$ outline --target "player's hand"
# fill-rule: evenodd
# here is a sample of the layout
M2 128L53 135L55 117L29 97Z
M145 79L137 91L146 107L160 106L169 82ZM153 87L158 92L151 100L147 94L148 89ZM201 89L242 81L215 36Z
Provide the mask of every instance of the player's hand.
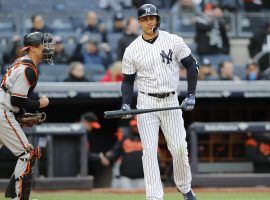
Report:
M102 165L105 166L109 166L110 164L110 162L108 158L106 157L105 156L102 152L100 153L99 154L100 160Z
M43 96L42 97L41 96L39 100L40 104L40 108L43 108L49 105L49 99L47 97Z
M189 95L182 101L181 106L183 109L183 110L188 111L192 111L194 109L195 103L195 95L191 94Z
M121 108L122 111L127 111L131 110L130 105L126 104L123 104ZM122 115L122 119L127 119L132 118L132 115L128 114L123 116Z

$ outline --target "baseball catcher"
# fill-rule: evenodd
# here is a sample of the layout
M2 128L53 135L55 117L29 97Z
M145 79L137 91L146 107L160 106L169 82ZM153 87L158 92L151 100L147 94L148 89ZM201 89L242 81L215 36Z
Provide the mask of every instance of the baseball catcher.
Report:
M0 91L0 147L5 146L16 156L18 160L13 174L8 185L5 195L6 198L11 198L14 200L29 200L31 189L32 176L36 160L40 158L40 147L35 148L30 144L22 128L40 124L45 121L46 117L45 113L37 112L41 108L46 108L49 104L49 99L43 96L38 99L40 100L31 100L29 97L37 84L39 76L37 65L43 60L49 62L47 63L52 64L52 57L54 53L55 40L54 40L53 36L47 33L35 32L25 35L23 40L24 46L21 51L25 52L24 56L17 59L8 69L1 82Z

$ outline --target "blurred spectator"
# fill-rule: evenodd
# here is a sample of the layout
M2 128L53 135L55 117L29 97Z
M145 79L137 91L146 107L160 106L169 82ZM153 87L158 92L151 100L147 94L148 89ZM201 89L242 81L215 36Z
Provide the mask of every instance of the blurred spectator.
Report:
M251 80L251 81L255 80L259 80L259 67L256 63L250 62L252 63L248 63L246 66L246 73L245 80Z
M196 30L195 42L197 43L197 53L200 57L201 62L205 58L209 59L215 69L217 69L217 65L224 60L230 60L229 52L230 48L229 40L227 35L227 31L225 27L225 23L223 19L223 11L218 7L213 7L215 8L205 11L203 15L197 17L195 22Z
M122 12L118 12L116 13L115 14L113 20L113 28L112 32L116 33L120 33L124 32L125 26L124 16Z
M205 58L204 58L200 66L200 68L198 76L198 80L217 80L218 78L217 73L213 67L212 66L209 59Z
M91 33L99 33L101 37L101 41L98 42L107 42L107 33L106 26L98 21L98 16L96 12L92 11L91 11L87 13L86 18L85 27L84 25L81 29L81 32L84 36L87 33L91 35Z
M54 63L64 64L68 64L69 60L70 60L70 56L65 52L64 45L63 45L61 36L55 36L55 40L56 42L55 46L55 50L53 58Z
M94 177L94 187L110 187L111 185L112 173L112 169L111 169L109 160L104 156L103 152L99 149L95 149L93 145L93 142L92 137L98 134L96 131L100 129L101 127L99 123L98 124L98 119L96 115L92 112L87 112L81 116L81 121L87 132L88 140L88 145L87 145L89 150L88 153L88 161L89 175L93 175ZM104 151L106 150L105 148Z
M119 39L118 43L117 60L122 60L126 47L128 47L131 43L132 42L138 37L139 27L138 21L134 17L130 17L127 22L126 30L122 38Z
M39 15L33 15L31 19L32 19L32 28L28 31L31 32L37 32L35 31L45 33L50 33L54 32L53 30L45 25L44 20L42 16L43 15L37 14Z
M260 11L263 7L262 1L260 0L242 0L244 4L244 7L245 11L252 12Z
M99 49L97 41L94 41L89 39L89 35L85 34L87 35L82 36L82 37L74 50L73 54L71 58L72 61L79 61L85 64L85 65L89 65L93 64L102 66L107 69L109 65L113 62L113 58L111 53L110 48L107 43L104 43L100 44L100 49Z
M142 146L140 136L138 131L136 118L130 121L131 132L125 135L119 133L117 142L114 146L110 151L106 152L105 156L112 162L116 161L119 157L121 158L120 171L120 176L121 188L129 189L140 188L144 188L144 177L142 159Z
M7 45L3 53L3 64L11 64L15 59L20 57L23 56L23 51L22 53L21 49L23 46L23 42L19 35L14 35L14 36L11 42L7 44Z
M220 0L219 5L223 10L227 10L233 12L238 10L242 8L242 0Z
M91 11L87 13L86 18L86 26L82 29L82 33L83 32L87 31L97 33L99 32L98 23L98 17L96 12L92 11Z
M84 65L80 62L72 62L70 65L68 73L68 77L64 79L64 82L86 82L91 81L93 80L88 80L85 76Z
M253 35L250 39L250 42L248 46L250 56L252 57L250 58L255 58L256 55L260 53L262 55L261 56L258 61L257 59L256 62L258 63L261 72L270 67L270 58L269 60L270 54L270 20L269 20L265 23L264 23L261 30Z
M113 9L111 10L119 11L123 9L127 9L131 8L132 2L132 0L100 0L99 3L99 7L102 9L109 10Z
M199 2L195 0L177 0L175 4L172 6L171 11L173 13L177 13L182 15L183 14L195 14L199 12L200 10Z
M202 0L200 4L202 9L202 11L206 12L207 11L211 10L215 7L218 6L218 2L219 4L218 0Z
M119 61L114 62L112 65L111 65L109 69L107 69L106 74L102 77L101 82L117 82L122 81L123 77L122 72L122 63Z
M250 134L249 137L246 142L246 155L248 160L253 162L253 164L254 172L259 173L270 173L270 133L265 132L265 133Z
M270 80L270 67L269 67L261 73L260 74L260 79L263 80Z
M219 64L219 79L222 80L240 80L240 78L239 77L234 75L234 66L232 62L230 61L224 61Z

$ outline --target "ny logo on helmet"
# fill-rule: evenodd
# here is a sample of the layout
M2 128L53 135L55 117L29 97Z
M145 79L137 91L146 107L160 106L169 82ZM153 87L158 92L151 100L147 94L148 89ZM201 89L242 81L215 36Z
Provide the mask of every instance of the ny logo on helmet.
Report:
M152 12L151 11L151 9L149 8L145 8L145 12L148 13Z
M167 55L163 49L160 54L162 58L162 62L165 63L165 58L167 62L166 64L170 64L171 61L172 63L172 56L173 52L170 48L168 53Z

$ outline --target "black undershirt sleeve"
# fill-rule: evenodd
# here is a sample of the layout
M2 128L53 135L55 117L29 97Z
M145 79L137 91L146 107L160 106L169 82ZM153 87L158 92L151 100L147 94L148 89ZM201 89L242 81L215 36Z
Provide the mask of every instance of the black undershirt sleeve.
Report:
M187 81L188 85L187 92L188 95L195 95L197 82L197 78L198 74L199 66L198 64L192 55L191 54L185 58L181 60L182 65L186 68L187 72Z
M25 74L29 84L30 85L32 86L33 85L36 83L38 78L35 72L31 67L27 67L25 70Z
M123 74L123 79L121 87L122 97L122 104L126 104L130 105L131 104L134 91L134 83L136 75L137 74Z
M12 105L20 108L24 108L26 111L33 112L38 110L40 105L40 102L38 101L34 101L27 98L23 98L15 96L11 96L11 103Z

